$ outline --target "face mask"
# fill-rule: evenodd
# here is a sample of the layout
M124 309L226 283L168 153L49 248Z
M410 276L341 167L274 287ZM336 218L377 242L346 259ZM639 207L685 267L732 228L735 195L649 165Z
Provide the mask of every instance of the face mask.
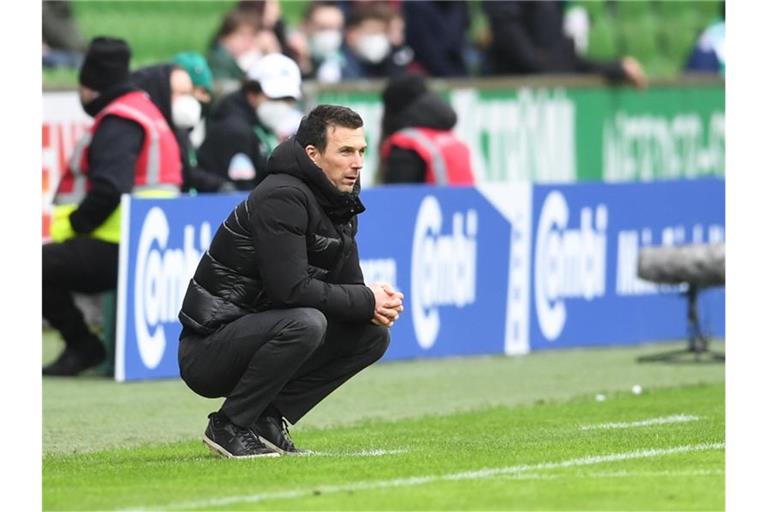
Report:
M386 57L390 50L390 44L385 34L371 34L363 36L360 40L356 50L359 56L370 62L375 64L380 62Z
M341 45L342 40L342 36L341 32L334 30L322 30L313 35L310 41L310 51L313 57L320 59L326 58L332 55L338 50Z
M238 65L242 71L247 73L250 68L257 62L261 59L262 55L260 51L254 49L247 52L237 57L236 61Z
M283 101L274 101L268 100L257 106L257 115L262 124L268 128L274 133L278 133L285 120L293 117L294 107Z
M173 100L171 111L172 113L172 120L176 128L183 129L190 129L197 125L200 120L202 108L200 102L190 95L184 95Z

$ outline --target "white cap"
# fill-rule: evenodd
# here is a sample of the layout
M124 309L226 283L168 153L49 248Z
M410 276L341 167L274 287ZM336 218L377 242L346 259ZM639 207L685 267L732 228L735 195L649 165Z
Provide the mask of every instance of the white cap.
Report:
M277 98L290 97L296 99L301 98L301 73L297 64L291 58L279 53L273 53L264 56L248 69L247 75L248 79L259 83L262 90L268 98Z

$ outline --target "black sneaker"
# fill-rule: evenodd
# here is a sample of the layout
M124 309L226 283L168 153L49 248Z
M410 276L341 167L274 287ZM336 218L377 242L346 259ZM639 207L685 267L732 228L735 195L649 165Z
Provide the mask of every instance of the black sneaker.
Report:
M288 422L283 417L267 413L261 416L252 426L252 430L266 446L282 454L295 454L302 453L305 451L296 448L290 437L287 426Z
M81 348L67 347L55 361L43 367L42 374L46 376L75 376L85 370L96 366L103 362L106 357L106 351L98 340L96 343L87 344L87 348Z
M233 424L224 416L214 411L208 416L209 422L203 437L203 442L215 453L227 458L247 458L280 456L279 453L266 447L253 432Z

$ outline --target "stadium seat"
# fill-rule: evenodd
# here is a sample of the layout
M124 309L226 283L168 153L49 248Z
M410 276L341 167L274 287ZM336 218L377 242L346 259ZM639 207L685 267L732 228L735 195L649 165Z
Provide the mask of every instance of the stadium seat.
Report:
M99 34L125 38L133 49L132 68L168 60L175 53L186 50L205 52L212 36L226 12L235 5L235 1L204 1L188 2L157 1L153 2L73 2L73 9L79 28L87 40Z
M591 27L587 54L590 58L599 59L613 59L618 56L617 39L617 35L615 25L604 19L599 20Z
M647 17L651 11L651 3L647 0L638 0L636 1L626 1L616 2L615 6L616 14L616 19L620 22L631 22L641 18Z
M623 54L629 55L633 56L642 62L646 62L655 58L658 54L657 27L654 19L649 14L630 22L624 21L620 23L620 47Z

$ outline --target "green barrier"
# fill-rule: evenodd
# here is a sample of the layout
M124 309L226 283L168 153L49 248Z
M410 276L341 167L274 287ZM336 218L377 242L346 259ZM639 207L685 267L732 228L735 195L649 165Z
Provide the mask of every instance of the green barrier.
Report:
M527 181L541 182L624 181L665 179L706 176L724 176L725 154L724 83L720 80L681 81L668 85L657 85L645 90L613 88L594 82L572 80L576 85L553 86L558 80L550 78L546 81L475 81L470 84L459 82L436 82L436 87L456 109L460 121L454 131L472 147L476 176L480 182ZM378 148L382 110L380 99L381 83L372 83L365 86L317 90L313 98L316 103L334 103L346 105L360 113L365 122L369 148ZM371 184L378 165L378 151L372 150L366 163L366 181Z

